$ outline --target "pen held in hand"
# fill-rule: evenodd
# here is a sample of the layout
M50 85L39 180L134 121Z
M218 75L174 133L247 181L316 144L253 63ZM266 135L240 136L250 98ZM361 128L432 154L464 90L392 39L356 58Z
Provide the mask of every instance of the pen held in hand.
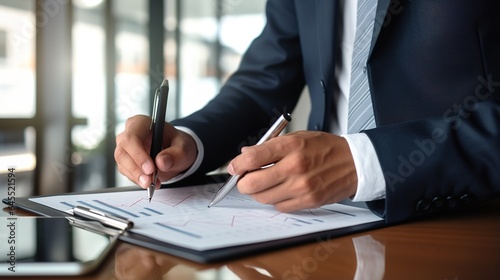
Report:
M275 122L264 135L257 143L256 145L259 145L269 140L270 139L278 136L288 124L291 120L291 117L289 113L286 113L281 116ZM244 174L231 176L228 180L219 190L216 194L211 202L208 207L212 207L218 203L236 186L237 182L241 176L247 173L245 172Z
M163 149L163 135L164 129L167 103L169 88L169 84L167 79L164 79L160 87L156 90L153 103L152 119L150 128L152 135L151 148L150 152L150 156L154 164L157 154ZM156 188L156 184L158 177L158 171L156 167L154 173L152 177L152 181L151 185L147 188L149 203L151 200L153 195Z

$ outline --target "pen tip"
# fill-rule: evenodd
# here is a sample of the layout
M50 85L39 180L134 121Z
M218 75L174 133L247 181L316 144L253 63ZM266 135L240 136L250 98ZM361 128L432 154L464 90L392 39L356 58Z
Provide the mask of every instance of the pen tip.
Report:
M149 202L151 202L151 198L149 198Z

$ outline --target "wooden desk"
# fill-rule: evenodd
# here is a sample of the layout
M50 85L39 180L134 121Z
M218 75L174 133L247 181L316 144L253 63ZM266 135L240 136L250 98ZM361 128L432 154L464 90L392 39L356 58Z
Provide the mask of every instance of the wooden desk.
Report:
M460 213L418 221L329 240L325 240L285 249L251 256L227 262L208 265L199 264L121 242L107 261L93 274L73 279L249 279L412 279L436 279L451 280L474 279L498 279L500 272L500 198ZM39 279L68 279L68 277L48 277Z

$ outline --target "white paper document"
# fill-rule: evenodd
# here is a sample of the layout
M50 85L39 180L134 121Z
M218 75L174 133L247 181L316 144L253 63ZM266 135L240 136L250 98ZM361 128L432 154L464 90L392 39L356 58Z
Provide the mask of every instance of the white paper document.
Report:
M367 209L338 204L327 205L316 209L309 209L291 213L281 213L272 206L259 203L247 196L239 193L236 188L214 207L207 207L220 186L213 184L208 185L156 190L152 201L148 202L146 190L74 195L59 195L47 197L31 198L32 201L61 211L66 211L77 205L88 207L101 211L105 213L130 219L134 222L133 232L168 243L200 251L275 240L383 220Z

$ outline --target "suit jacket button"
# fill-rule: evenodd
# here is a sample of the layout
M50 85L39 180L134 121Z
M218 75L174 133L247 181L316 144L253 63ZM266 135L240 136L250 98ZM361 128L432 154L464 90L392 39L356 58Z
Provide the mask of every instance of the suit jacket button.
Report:
M463 205L467 205L471 204L474 200L474 196L469 194L465 194L460 197L460 200Z
M430 201L427 199L421 199L417 204L417 212L421 213L425 213L426 212L430 209L431 205Z
M444 206L445 202L444 198L440 196L435 197L432 201L432 206L437 209L442 208Z
M459 202L458 198L455 196L448 196L446 199L446 203L449 208L453 208L457 206Z
M320 125L319 124L315 124L314 129L317 131L321 130L320 129Z

